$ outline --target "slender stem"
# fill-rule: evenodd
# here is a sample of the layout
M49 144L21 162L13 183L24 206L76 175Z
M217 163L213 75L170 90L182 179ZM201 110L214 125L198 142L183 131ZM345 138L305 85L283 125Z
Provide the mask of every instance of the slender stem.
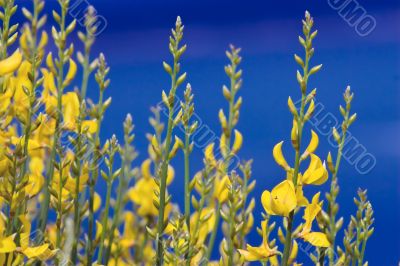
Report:
M215 225L209 240L208 246L207 250L206 261L209 261L211 257L215 242L217 233L219 227L219 223L221 215L221 207L220 203L218 203L215 221Z
M63 173L62 168L63 170L63 165L60 161L59 166L59 175L58 192L57 211L57 219L56 224L57 228L56 241L56 246L59 250L61 246L61 232L62 216L63 212L62 207L62 199L63 179Z
M98 163L101 156L100 149L100 131L102 120L103 114L103 89L100 89L99 102L99 106L98 106L100 114L97 120L97 129L94 140L94 152L92 160L91 169L92 169L90 177L89 186L89 215L88 230L87 255L87 264L88 266L92 264L93 250L93 242L94 220L94 205L95 185L97 181L98 175L98 167L97 163Z
M159 212L157 228L156 248L157 250L156 261L156 265L161 266L163 263L163 252L162 233L164 229L164 221L165 205L166 185L168 169L170 148L172 136L173 126L173 115L174 113L173 104L170 104L169 109L168 124L167 128L166 143L164 148L163 159L161 167L161 173L160 178L161 180L159 196L160 201L159 204ZM176 57L174 57L174 64L173 71L171 75L171 87L170 98L175 99L175 95L177 87L176 82L177 70L179 66ZM176 46L178 45L176 42Z
M303 81L300 86L301 86L301 90L302 94L301 101L300 112L297 123L298 125L298 130L297 141L298 145L296 149L295 156L295 163L293 177L293 183L296 190L297 190L297 185L300 163L301 153L300 155L302 135L304 123L304 112L306 101L307 82L308 82L309 61L311 56L309 52L308 48L305 49L305 64L303 70ZM288 264L292 242L292 234L294 215L294 210L288 215L288 223L282 260L282 266L287 266ZM309 31L306 35L306 47L307 47L310 41Z
M190 164L189 160L190 150L189 144L190 146L190 141L189 137L188 130L186 130L185 136L185 140L184 161L184 171L185 179L184 177L185 183L185 202L184 200L185 208L185 212L186 224L188 228L189 235L190 237L190 187L189 189L190 183Z
M305 96L303 92L302 97L301 104L299 121L298 126L298 148L296 149L295 158L295 164L293 178L293 182L296 189L297 187L297 181L299 171L300 161L300 151L304 118ZM293 211L289 214L288 221L288 225L287 227L285 240L284 251L282 259L282 264L283 266L287 266L288 264L292 241L292 232L294 215L294 211Z
M359 266L363 266L364 257L365 253L366 246L368 238L366 238L368 237L364 238L362 245L362 247L358 263Z
M53 139L53 144L50 156L47 167L47 173L48 173L44 188L44 198L43 205L41 209L42 210L39 222L39 228L40 232L44 232L45 230L48 218L48 213L50 202L50 196L49 187L53 178L54 172L54 167L53 163L56 158L56 146L59 140L61 132L61 127L60 129L62 113L61 115L62 105L63 82L64 72L64 60L65 37L66 33L65 30L67 7L65 4L60 2L61 6L61 15L60 32L62 36L58 46L58 54L59 60L57 80L57 107L56 116L55 131ZM40 243L43 239L43 236L39 236Z
M112 187L112 183L113 182L109 181L107 183L107 188L106 203L102 222L103 228L101 236L99 252L98 251L98 256L97 263L100 264L102 263L103 252L105 241L106 233L108 230L107 226L108 224L108 219L110 203L111 193ZM112 172L112 168L110 172L111 174ZM109 243L110 246L113 243ZM111 175L109 178L111 179ZM113 233L112 231L111 234Z
M342 156L343 147L345 142L347 129L345 127L342 133L341 140L339 144L338 152L335 167L335 171L332 176L331 186L330 191L331 199L329 203L329 215L330 217L329 222L329 226L331 245L329 249L328 248L329 265L332 266L334 265L334 259L335 255L334 248L335 250L336 227L335 210L334 210L336 203L336 195L335 191L338 185L337 186L338 181L337 177L340 164ZM349 115L349 111L347 108L344 120L346 124Z

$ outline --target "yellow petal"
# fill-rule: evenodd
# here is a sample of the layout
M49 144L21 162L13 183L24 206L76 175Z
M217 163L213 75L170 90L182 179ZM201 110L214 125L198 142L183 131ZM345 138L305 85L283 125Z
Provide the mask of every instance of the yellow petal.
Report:
M48 68L49 68L52 73L55 73L55 68L53 59L51 51L46 58L46 64Z
M171 184L172 180L173 181L175 174L174 168L170 165L168 165L167 178L166 182L167 184L167 185Z
M101 199L100 195L96 192L95 191L94 197L94 201L93 208L95 212L99 210L101 206Z
M76 129L76 123L79 116L79 100L78 95L74 92L68 92L62 96L62 100L63 110L62 110L64 122L64 127L67 129L72 131Z
M308 168L302 177L302 182L303 184L307 184L320 185L326 182L328 178L328 174L327 170L323 164L322 163L319 157L314 154L310 154L311 160Z
M47 31L42 31L42 33L40 41L38 45L38 49L42 49L47 45L48 41L48 36L46 32Z
M210 144L206 147L204 152L205 158L211 165L215 166L216 164L216 158L215 160L213 149L214 151L214 143L212 143Z
M241 255L245 260L246 261L257 261L261 259L263 259L256 255L258 254L255 254L249 252L249 251L241 249L238 249L238 250Z
M311 232L302 236L304 240L317 247L329 247L330 245L330 243L327 237L324 233L318 232Z
M292 261L293 262L296 258L298 253L298 245L296 241L294 239L291 251L289 258L290 263L289 263L290 265Z
M227 157L228 155L227 151L228 152L230 147L227 146L227 141L226 137L224 133L222 133L220 139L220 151L222 155L222 156Z
M294 118L293 123L293 124L291 132L291 139L293 147L297 150L298 148L298 127L297 122Z
M1 61L0 62L0 76L3 76L12 73L17 70L20 65L22 61L22 55L19 50L18 48L12 55L5 59Z
M314 153L318 146L319 142L319 138L317 134L312 130L311 131L311 139L309 144L303 156L301 157L306 158L309 154Z
M92 119L94 120L86 120L82 122L82 128L83 132L88 132L86 133L92 134L96 133L98 129L98 124L96 119Z
M282 147L283 141L280 142L274 146L273 151L273 156L277 164L284 168L285 170L289 170L290 168L283 155L282 151Z
M230 182L228 175L225 175L225 176L221 178L217 177L215 179L214 198L215 198L221 203L225 202L227 200L228 196L228 191L229 193L227 186Z
M0 239L0 253L7 253L12 252L16 250L16 244L14 242L14 235L10 236Z
M28 247L29 243L31 229L31 225L25 215L21 215L18 217L22 224L22 230L20 234L20 244L22 248L24 248Z
M22 250L22 251L27 258L40 258L43 260L46 260L46 258L41 258L47 252L49 245L50 244L45 244L35 247L28 247Z
M96 219L96 234L95 239L100 239L101 233L102 235L103 228L102 224L98 221Z
M295 209L297 205L297 201L295 189L292 181L288 180L285 180L276 186L271 192L271 205L273 212L274 212L278 215L284 216L288 216L291 211Z
M237 130L234 130L235 139L233 145L232 149L232 153L235 154L239 151L242 146L243 141L243 137L241 133Z
M143 178L147 179L151 179L152 177L150 168L151 164L152 161L150 159L146 159L141 165L141 171Z
M261 200L261 201L265 211L269 214L272 215L276 215L276 214L272 209L272 202L271 193L267 190L266 190L262 193Z
M41 175L30 174L28 179L28 183L25 188L25 192L31 197L32 197L38 194L41 190L43 186L44 182L44 177Z
M73 59L69 59L69 69L65 78L64 82L64 86L68 86L74 78L76 74L77 70L77 66Z

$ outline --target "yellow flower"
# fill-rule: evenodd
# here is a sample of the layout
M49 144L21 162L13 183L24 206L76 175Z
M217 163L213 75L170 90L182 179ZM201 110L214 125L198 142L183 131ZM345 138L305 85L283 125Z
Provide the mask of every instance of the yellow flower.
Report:
M303 160L304 159L310 154L314 153L318 146L319 142L319 138L317 134L312 130L311 131L311 139L309 144L306 149L306 150L302 156Z
M69 85L74 78L76 74L77 70L77 66L73 59L69 59L69 69L65 78L64 83L64 87Z
M297 205L297 201L295 189L292 181L286 180L279 184L270 192L267 190L264 191L261 198L262 204L265 210L268 214L273 215L288 216L291 211L295 209Z
M214 184L214 190L213 197L217 200L218 200L220 204L224 203L227 200L228 196L228 188L227 186L230 182L229 178L226 174L225 176L221 178L217 176L215 179Z
M26 219L25 215L20 215L19 218L23 226L22 228L22 232L20 234L20 240L21 252L28 258L33 258L38 259L43 261L47 260L51 258L56 254L57 250L51 250L48 243L41 245L33 247L30 247L29 244L31 229L31 225L27 218Z
M79 100L78 96L76 92L68 92L62 96L63 112L64 124L64 128L71 131L77 131L77 124L80 112ZM82 122L82 131L92 134L97 131L97 124L96 120L86 120Z
M257 247L254 247L248 244L246 245L247 250L239 249L238 250L239 252L243 257L246 261L265 261L269 258L278 254L279 253L276 248L271 249L268 244L267 233L267 221L263 221L261 224L262 234L263 240L261 245Z
M18 48L12 55L5 59L1 61L0 62L0 76L4 76L8 74L12 73L17 70L20 65L22 61L22 55L19 50Z
M286 160L283 155L282 151L282 147L283 141L280 142L274 146L273 151L273 156L277 164L279 165L287 171L291 169L290 168Z
M15 235L4 237L4 225L3 221L1 221L0 228L0 254L3 253L7 253L15 251L16 249L17 248L15 243L14 240Z
M320 247L329 247L330 245L329 241L324 233L318 232L311 232L312 224L318 214L321 210L321 205L320 207L319 199L320 193L318 192L313 198L311 203L304 209L304 213L303 218L305 221L302 231L299 235L302 238L306 241L315 246Z
M210 165L215 166L216 166L217 163L215 158L213 150L214 150L214 143L211 143L205 148L204 153L205 159Z
M243 137L241 133L237 130L234 130L234 135L235 137L231 152L234 154L235 154L239 151L242 146L243 141Z
M44 178L42 174L44 170L44 164L42 159L38 157L32 157L29 163L29 168L30 172L27 185L25 188L26 193L31 197L32 197L38 194L41 190L44 183Z
M154 192L155 191L160 190L151 174L150 168L152 160L148 159L143 162L141 166L142 178L136 182L135 186L128 191L128 196L132 202L134 202L138 207L138 214L141 216L158 216L158 210L154 205L153 201L158 199ZM172 182L174 175L174 171L171 166L168 167L167 184L168 185ZM170 204L168 204L167 209L171 208ZM167 216L168 212L165 212Z
M321 185L327 181L328 177L328 173L326 168L324 164L322 164L321 159L317 156L314 154L310 154L311 158L310 163L308 168L303 175L301 179L302 183L304 184Z
M211 233L215 225L216 220L215 219L215 209L210 207L204 207L200 213L200 217L198 212L194 212L191 217L190 220L190 232L192 236L192 240L194 238L196 233L198 232L196 245L200 247L204 243L206 239L208 234ZM197 228L197 232L194 232L196 228L196 223L197 223L199 219L202 220L206 219L206 222L201 223L200 221L199 225L201 225Z
M62 100L63 110L64 128L65 128L72 131L76 129L76 126L77 120L79 116L79 102L78 95L74 92L68 92L62 96Z

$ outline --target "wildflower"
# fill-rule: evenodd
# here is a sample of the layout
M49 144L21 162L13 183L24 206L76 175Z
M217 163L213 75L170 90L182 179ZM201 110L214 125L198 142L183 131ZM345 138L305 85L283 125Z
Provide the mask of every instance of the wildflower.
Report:
M290 169L290 168L283 155L282 151L282 147L283 141L280 142L274 146L273 151L273 156L277 164L279 165L287 171Z
M13 235L5 237L4 235L5 225L3 220L1 217L0 222L0 258L1 258L3 253L7 253L15 251L17 247L14 241L15 235Z
M329 247L330 245L326 235L324 233L318 232L311 232L312 223L315 219L318 214L321 210L321 205L320 207L319 199L320 193L318 192L319 193L315 194L313 198L311 203L304 209L304 213L303 218L305 221L303 228L299 236L311 244L318 247Z
M143 217L148 216L158 216L158 210L152 201L157 199L157 198L154 192L159 189L154 179L151 174L150 168L152 160L148 159L143 162L141 166L142 178L138 180L134 187L128 191L128 196L132 202L138 205L138 214ZM171 183L174 177L174 173L173 169L170 165L168 169L167 186ZM171 205L167 208L170 209Z
M276 248L271 249L268 244L267 233L267 221L262 221L261 223L261 227L263 240L261 245L257 247L254 247L248 244L247 245L247 250L239 249L239 253L243 256L246 261L265 261L269 258L278 254L280 254L279 253Z
M76 131L77 131L77 119L78 121L80 111L79 102L78 96L76 92L69 92L65 94L62 96L63 110L64 126L67 130ZM86 120L82 122L82 125L83 131L86 131L91 134L95 133L97 130L97 124L96 120Z
M25 216L26 215L20 215L19 218L23 226L22 228L22 232L20 234L20 238L21 252L28 258L34 258L42 260L46 260L51 258L52 257L56 254L57 250L51 250L48 243L43 244L38 246L32 247L29 246L29 242L31 231L31 224Z
M261 197L262 204L265 210L268 214L273 215L288 216L290 212L296 208L297 204L296 192L292 181L286 180L279 184L270 192L267 190L264 191Z
M301 178L301 182L304 184L321 185L326 182L328 178L328 173L324 163L322 165L321 159L317 156L314 154L310 154L311 160L308 168L305 172Z
M0 62L0 76L4 76L9 74L12 73L17 70L20 65L22 61L22 55L19 50L18 48L12 55L5 59L1 61Z

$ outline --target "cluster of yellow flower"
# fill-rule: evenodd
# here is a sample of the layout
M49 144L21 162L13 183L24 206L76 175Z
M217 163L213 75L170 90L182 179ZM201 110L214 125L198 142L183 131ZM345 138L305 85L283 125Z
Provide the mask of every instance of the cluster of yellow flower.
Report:
M338 185L337 174L347 129L357 117L349 114L353 96L348 88L344 95L346 107L340 109L344 118L340 135L335 128L333 134L339 146L335 163L330 153L327 159L328 168L315 153L319 140L314 130L307 148L301 153L303 128L313 114L315 91L307 92L307 79L322 67L309 68L309 62L314 52L311 44L317 33L311 31L314 22L307 12L303 25L304 38L300 36L300 42L306 51L304 59L294 56L303 71L296 73L302 95L299 109L289 97L288 104L293 117L291 140L295 153L294 165L290 166L283 155L281 141L273 148L273 157L286 173L286 179L270 191L265 190L260 200L265 211L259 232L263 240L259 247L248 245L246 237L254 225L253 210L257 201L249 196L256 184L251 179L251 161L236 160L243 143L243 136L237 129L242 98L237 95L242 85L239 49L232 46L227 54L230 63L224 68L231 84L222 88L229 109L218 112L222 132L218 143L211 143L204 149L204 168L191 177L190 155L194 147L193 136L199 124L194 118L194 106L191 86L187 83L183 101L177 104L177 90L186 80L186 73L181 74L180 60L187 47L181 44L184 28L178 16L169 44L173 64L163 63L164 68L171 78L170 92L162 92L162 100L168 116L166 130L161 118L160 107L152 109L153 115L149 121L155 132L148 135L148 158L141 163L140 170L132 166L137 154L132 144L134 139L132 117L128 115L123 125L124 133L123 145L119 144L115 136L102 143L100 139L100 130L105 111L110 106L111 98L106 99L104 94L110 82L107 78L109 70L104 55L100 54L96 60L90 57L96 34L96 16L93 8L88 8L85 18L85 31L77 33L84 49L76 54L69 38L75 29L76 20L67 22L69 0L58 0L60 11L54 10L52 14L55 24L51 31L56 51L47 51L48 35L43 28L47 20L44 10L44 0L32 0L32 10L20 9L28 22L18 33L18 24L11 24L17 8L13 0L1 0L0 5L1 35L0 50L0 265L43 265L48 261L61 265L242 265L252 260L272 265L297 265L298 241L303 240L316 247L318 255L312 257L316 264L323 265L327 254L331 265L363 265L366 241L372 235L373 211L364 191L359 192L357 216L352 218L344 239L345 250L335 247L335 237L344 220L336 221ZM173 203L168 188L176 175L170 162L180 150L184 155L184 213ZM324 213L319 191L309 201L303 192L307 185L321 185L329 179L328 170L332 173L331 191L326 195L329 205L328 211ZM278 236L285 249L281 253L275 239L268 239L276 224L269 221L272 215L282 216L286 234L279 227ZM86 98L88 86L93 76L98 86L98 103ZM107 187L106 194L101 196L95 190L99 175L103 178ZM294 229L294 217L302 208L304 222ZM219 248L220 258L212 262L211 256L215 246ZM184 130L184 140L176 136L174 129L179 126ZM300 164L309 159L309 166L303 173L300 169ZM321 232L312 231L313 220L317 220ZM82 75L81 84L75 82L78 71ZM220 242L216 241L219 230L224 237ZM49 213L55 213L56 219L49 219ZM114 182L117 183L117 192L113 194ZM334 257L336 249L340 258Z

